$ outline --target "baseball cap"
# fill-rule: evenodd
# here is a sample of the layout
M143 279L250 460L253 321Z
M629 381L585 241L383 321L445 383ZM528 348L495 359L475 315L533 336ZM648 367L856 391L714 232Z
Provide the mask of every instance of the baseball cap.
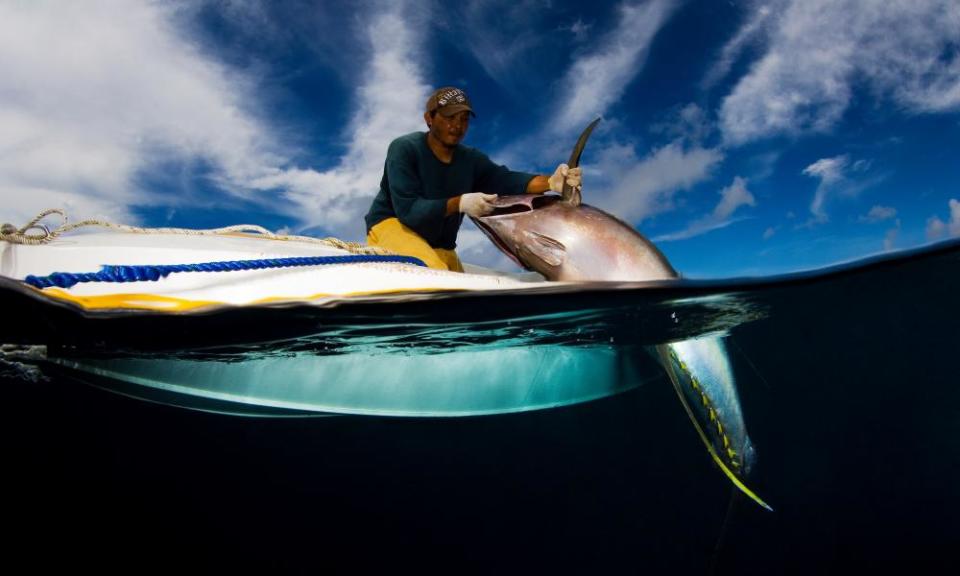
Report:
M455 87L444 87L435 91L426 102L426 112L431 112L435 111L445 116L450 116L463 111L469 111L472 116L476 117L469 100L463 90Z

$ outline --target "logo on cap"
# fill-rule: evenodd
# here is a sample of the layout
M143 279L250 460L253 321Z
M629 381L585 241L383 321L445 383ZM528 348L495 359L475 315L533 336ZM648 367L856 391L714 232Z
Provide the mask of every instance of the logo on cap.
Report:
M444 87L438 89L431 95L426 104L426 111L430 113L439 112L448 116L463 111L469 111L471 115L475 116L471 105L469 99L464 91L455 87Z
M450 104L461 104L466 102L466 97L462 90L456 88L441 92L437 97L437 102L439 108Z

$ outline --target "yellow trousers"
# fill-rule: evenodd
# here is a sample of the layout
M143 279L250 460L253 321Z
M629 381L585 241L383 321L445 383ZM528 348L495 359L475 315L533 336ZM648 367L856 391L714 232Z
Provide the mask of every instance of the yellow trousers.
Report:
M463 267L455 251L432 247L419 235L414 231L400 222L395 216L382 221L372 227L367 236L367 243L372 246L378 246L402 255L412 256L420 259L430 268L459 272L463 272Z

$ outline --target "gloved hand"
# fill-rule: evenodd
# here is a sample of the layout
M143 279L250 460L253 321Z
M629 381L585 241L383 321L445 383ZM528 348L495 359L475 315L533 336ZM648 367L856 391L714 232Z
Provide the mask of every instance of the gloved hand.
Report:
M499 197L495 194L488 194L477 192L463 194L460 198L459 211L473 217L479 217L484 216L494 211L495 207L492 203Z
M551 191L562 193L564 182L568 183L574 190L580 190L582 183L582 171L580 167L570 168L563 163L558 166L553 175L549 177L548 181Z

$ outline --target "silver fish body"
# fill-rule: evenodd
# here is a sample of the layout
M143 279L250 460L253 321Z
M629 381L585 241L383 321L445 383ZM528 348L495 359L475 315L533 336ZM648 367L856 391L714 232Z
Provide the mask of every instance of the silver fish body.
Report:
M478 226L499 248L520 265L538 272L550 280L563 281L606 280L612 281L665 280L677 278L677 273L658 249L648 240L632 227L606 212L585 204L574 206L557 197L526 194L518 196L502 196L495 203L496 209L491 215L472 219Z

